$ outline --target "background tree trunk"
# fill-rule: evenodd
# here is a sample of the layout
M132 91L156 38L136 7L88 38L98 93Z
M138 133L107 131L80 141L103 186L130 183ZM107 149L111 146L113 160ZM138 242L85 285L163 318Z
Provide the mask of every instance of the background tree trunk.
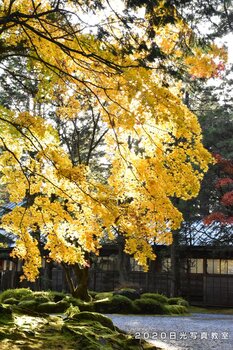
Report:
M173 232L173 242L171 246L171 286L170 295L171 297L175 297L180 295L180 268L179 249L179 230Z

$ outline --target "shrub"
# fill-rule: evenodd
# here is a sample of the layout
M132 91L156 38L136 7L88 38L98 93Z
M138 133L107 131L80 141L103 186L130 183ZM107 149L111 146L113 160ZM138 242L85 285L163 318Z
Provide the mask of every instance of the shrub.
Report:
M156 300L161 303L164 304L168 303L168 298L166 296L156 293L145 293L141 295L141 298L151 299Z
M85 320L94 322L98 322L103 326L111 329L114 330L115 328L113 324L112 320L105 316L98 313L92 312L81 312L74 315L73 318L74 319L78 321L85 321Z
M140 293L135 290L136 289L128 288L123 288L125 289L121 289L117 291L114 291L113 294L116 295L121 295L126 297L130 299L131 300L135 300L140 298Z
M94 304L91 302L82 302L80 299L80 302L77 306L79 307L80 311L87 311L91 312L94 311L95 307L94 309Z
M94 302L94 310L99 313L110 313L112 312L111 305L111 301L110 299L107 299L103 300L98 300Z
M97 312L106 313L121 313L125 314L134 312L133 311L133 302L128 298L124 296L120 295L114 295L111 299L107 300L103 300L95 303L95 309Z
M4 304L13 305L17 305L19 303L19 299L18 301L17 299L12 297L13 298L9 298L4 300Z
M112 298L113 294L113 292L99 292L101 293L97 293L95 296L95 300L100 300L105 299L109 298L108 299Z
M133 305L132 300L131 300L125 296L121 295L114 295L111 300L112 312L117 313L131 313L133 308L132 305Z
M37 309L37 305L38 305L36 301L34 300L25 300L20 302L19 301L18 307L25 309L27 309L35 311Z
M136 307L137 308L139 313L144 314L166 314L166 310L165 305L161 304L159 301L151 299L141 298L142 299L138 299L133 302Z
M167 304L169 305L165 305L167 312L167 313L172 314L183 314L188 312L187 308L185 306L179 305L171 305Z
M184 299L180 297L175 297L177 298L169 298L168 300L168 304L173 305L181 305L187 307L189 307L189 303Z
M26 296L33 295L33 293L30 289L24 288L20 288L18 289L11 289L5 290L5 291L1 293L0 298L0 302L4 302L4 300L11 298L16 298L14 299L20 300L24 297Z

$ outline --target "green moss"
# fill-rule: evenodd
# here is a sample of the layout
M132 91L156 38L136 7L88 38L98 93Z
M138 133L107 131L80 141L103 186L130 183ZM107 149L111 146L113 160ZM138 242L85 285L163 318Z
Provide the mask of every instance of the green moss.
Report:
M12 311L10 307L0 304L0 324L7 324L13 320Z
M111 304L112 312L115 313L132 313L133 306L133 302L128 298L126 296L120 295L114 295L111 300Z
M20 301L21 301L35 300L35 298L34 294L30 294L25 296L24 295L21 299L20 297Z
M114 295L121 295L126 297L130 299L131 300L135 300L140 298L140 293L135 290L136 289L128 288L125 288L118 290L114 292Z
M53 301L53 295L51 291L37 291L33 293L33 294L35 298L39 297L38 298L40 297L48 299L49 301Z
M9 298L4 300L4 304L13 305L17 305L19 303L19 299L18 301L17 299L12 297L13 298Z
M50 301L49 297L41 295L42 296L33 294L32 295L24 296L21 300L21 302L26 301L30 301L34 300L35 301L39 304L48 302Z
M68 309L70 305L67 301L63 301L63 300L56 303L54 302L49 301L51 302L42 303L37 306L37 311L40 312L49 314L52 313L62 313L67 309Z
M50 300L48 297L44 296L36 296L34 297L36 302L39 304L49 302Z
M56 303L51 301L50 302L42 303L39 305L38 306L37 310L38 312L47 313L55 313L56 307Z
M167 311L168 314L175 314L179 315L180 314L184 314L188 312L187 308L185 306L179 305L171 305L167 304L169 305L165 305L165 307Z
M233 315L233 308L222 308L216 307L218 308L212 307L207 307L207 308L195 306L190 306L189 308L189 312L192 313L216 314L222 314L229 315Z
M92 298L96 298L95 297L98 293L94 291L88 291L89 294Z
M62 300L56 303L56 309L57 311L55 312L59 313L63 312L67 309L68 309L70 305L67 301L63 300Z
M61 318L52 316L34 317L21 314L14 317L15 323L11 323L0 325L0 339L4 340L4 350L10 350L14 348L27 350L34 349L66 350L71 349L100 350L136 350L151 349L155 350L156 348L142 341L136 340L132 336L124 334L116 329L111 329L113 322L102 315L97 315L94 313L83 313L82 319L70 319L64 322Z
M96 312L101 313L109 313L113 312L111 310L111 301L110 299L106 299L104 300L99 300L98 302L98 300L94 302L94 307Z
M173 297L175 298L169 298L168 300L168 304L173 305L181 305L187 307L189 307L189 303L184 299L180 297L175 297L177 298Z
M95 297L95 300L109 299L112 298L113 294L113 292L100 292L102 293L97 293Z
M96 301L94 304L95 306L95 311L102 313L118 313L125 314L132 313L135 311L132 300L124 296L120 295L113 295L111 298L103 300Z
M20 288L18 289L10 289L3 291L0 295L0 302L4 302L5 300L10 298L14 298L18 300L20 300L24 297L26 296L33 295L33 292L29 289L24 288Z
M103 326L111 329L114 330L115 328L111 319L99 313L91 312L81 312L76 314L71 318L79 321L88 320L93 322L94 321L98 322Z
M156 300L161 303L164 304L168 303L168 298L165 296L161 294L155 293L145 293L141 295L141 298L151 299Z
M77 298L71 297L72 296L67 296L63 299L74 306L78 306L81 312L82 311L95 311L94 306L95 305L91 302L85 302Z
M70 305L70 306L65 312L65 313L67 316L67 317L71 318L75 315L81 312L80 311L80 310L78 306L76 306Z
M143 314L166 314L167 312L165 305L162 304L156 300L151 299L141 298L142 299L138 299L133 302L135 306L138 310L138 313Z
M58 302L63 300L66 296L67 295L63 292L59 292L53 291L55 292L51 291L50 294L51 297L54 302Z
M38 303L34 300L25 300L20 302L19 301L18 307L20 308L27 309L35 311L37 309Z

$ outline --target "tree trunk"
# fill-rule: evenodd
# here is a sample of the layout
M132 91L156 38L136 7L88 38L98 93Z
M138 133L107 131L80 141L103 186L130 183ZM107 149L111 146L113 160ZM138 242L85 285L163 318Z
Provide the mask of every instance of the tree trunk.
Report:
M90 301L91 297L88 292L88 277L89 267L87 266L83 268L80 268L78 264L77 264L70 266L64 263L61 264L64 270L68 286L73 297L75 297L85 301Z
M89 268L87 267L81 269L77 264L74 268L75 275L77 280L77 284L78 284L74 291L73 296L82 300L86 301L90 301L91 299L91 297L88 292L88 276Z
M117 262L117 269L119 273L119 288L123 288L128 286L129 282L128 279L128 271L127 266L129 258L125 253L124 250L125 240L123 236L119 235L117 238L118 251Z

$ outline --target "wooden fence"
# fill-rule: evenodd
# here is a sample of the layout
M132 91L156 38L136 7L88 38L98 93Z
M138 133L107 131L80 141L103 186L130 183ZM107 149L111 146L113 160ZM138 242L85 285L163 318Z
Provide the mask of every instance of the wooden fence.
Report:
M180 282L180 294L193 304L207 306L218 306L233 307L233 275L196 274L182 274ZM63 270L57 268L53 268L50 280L45 274L40 276L35 283L30 283L26 281L20 282L20 272L14 271L2 271L0 274L0 290L2 291L11 288L29 287L33 290L44 290L69 291ZM143 292L152 292L161 293L170 297L171 283L171 276L169 273L135 272L129 272L128 276L127 285L132 286ZM119 288L119 273L116 271L107 271L91 270L89 280L89 289L97 291L110 291Z

